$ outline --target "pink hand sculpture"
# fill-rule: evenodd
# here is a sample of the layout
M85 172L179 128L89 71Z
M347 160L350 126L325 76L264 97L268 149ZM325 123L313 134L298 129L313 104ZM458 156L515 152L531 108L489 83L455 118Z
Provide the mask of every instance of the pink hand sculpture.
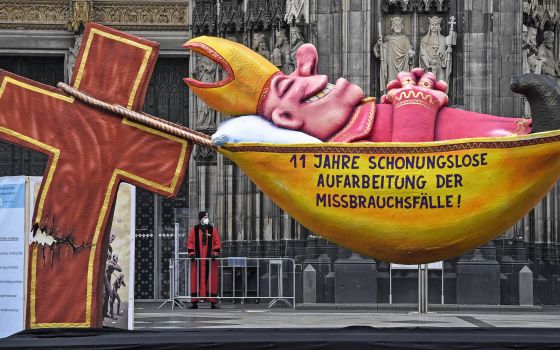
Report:
M383 96L381 100L382 103L391 103L393 107L393 127L392 142L418 142L433 141L435 138L436 118L439 110L448 104L448 98L447 94L448 86L444 81L437 81L435 75L420 68L416 68L409 72L400 72L397 76L397 80L393 80L387 85L388 91L387 95Z

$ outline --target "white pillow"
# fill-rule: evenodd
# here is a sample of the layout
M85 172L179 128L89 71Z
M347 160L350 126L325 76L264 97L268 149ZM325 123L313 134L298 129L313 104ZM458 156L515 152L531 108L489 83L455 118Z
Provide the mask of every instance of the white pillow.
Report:
M227 143L253 142L282 144L309 143L321 143L322 141L316 138L302 132L279 128L271 122L257 115L247 115L229 119L219 124L217 131L212 136L212 142L217 146L221 146Z

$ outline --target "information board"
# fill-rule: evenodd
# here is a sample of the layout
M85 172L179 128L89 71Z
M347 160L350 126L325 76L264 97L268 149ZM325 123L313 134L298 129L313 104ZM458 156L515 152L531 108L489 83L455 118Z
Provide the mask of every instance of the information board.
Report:
M0 337L5 337L22 330L24 326L25 273L26 221L26 215L25 211L26 205L26 176L21 176L0 178L0 321L2 325L0 329Z

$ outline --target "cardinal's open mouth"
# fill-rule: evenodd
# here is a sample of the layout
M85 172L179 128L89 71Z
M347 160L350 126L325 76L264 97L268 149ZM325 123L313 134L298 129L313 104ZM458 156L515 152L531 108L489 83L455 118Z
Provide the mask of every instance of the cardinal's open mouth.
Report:
M303 102L308 103L318 101L326 96L332 91L335 86L334 84L328 83L325 88L322 89L322 90L310 97L306 100Z
M211 60L219 66L223 70L224 74L224 79L218 81L212 82L204 82L191 78L184 78L183 80L189 85L201 88L214 88L222 86L227 84L234 80L235 76L232 68L225 58L220 55L219 53L209 46L203 43L197 42L187 42L182 46L187 49L191 50Z

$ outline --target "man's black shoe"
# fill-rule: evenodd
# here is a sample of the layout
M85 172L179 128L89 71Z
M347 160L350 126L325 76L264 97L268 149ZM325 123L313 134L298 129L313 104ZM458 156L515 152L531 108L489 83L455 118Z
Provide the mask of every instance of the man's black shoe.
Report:
M198 305L195 303L192 304L192 305L187 308L189 309L198 309Z
M211 309L220 309L220 306L215 303L212 303L211 305Z

